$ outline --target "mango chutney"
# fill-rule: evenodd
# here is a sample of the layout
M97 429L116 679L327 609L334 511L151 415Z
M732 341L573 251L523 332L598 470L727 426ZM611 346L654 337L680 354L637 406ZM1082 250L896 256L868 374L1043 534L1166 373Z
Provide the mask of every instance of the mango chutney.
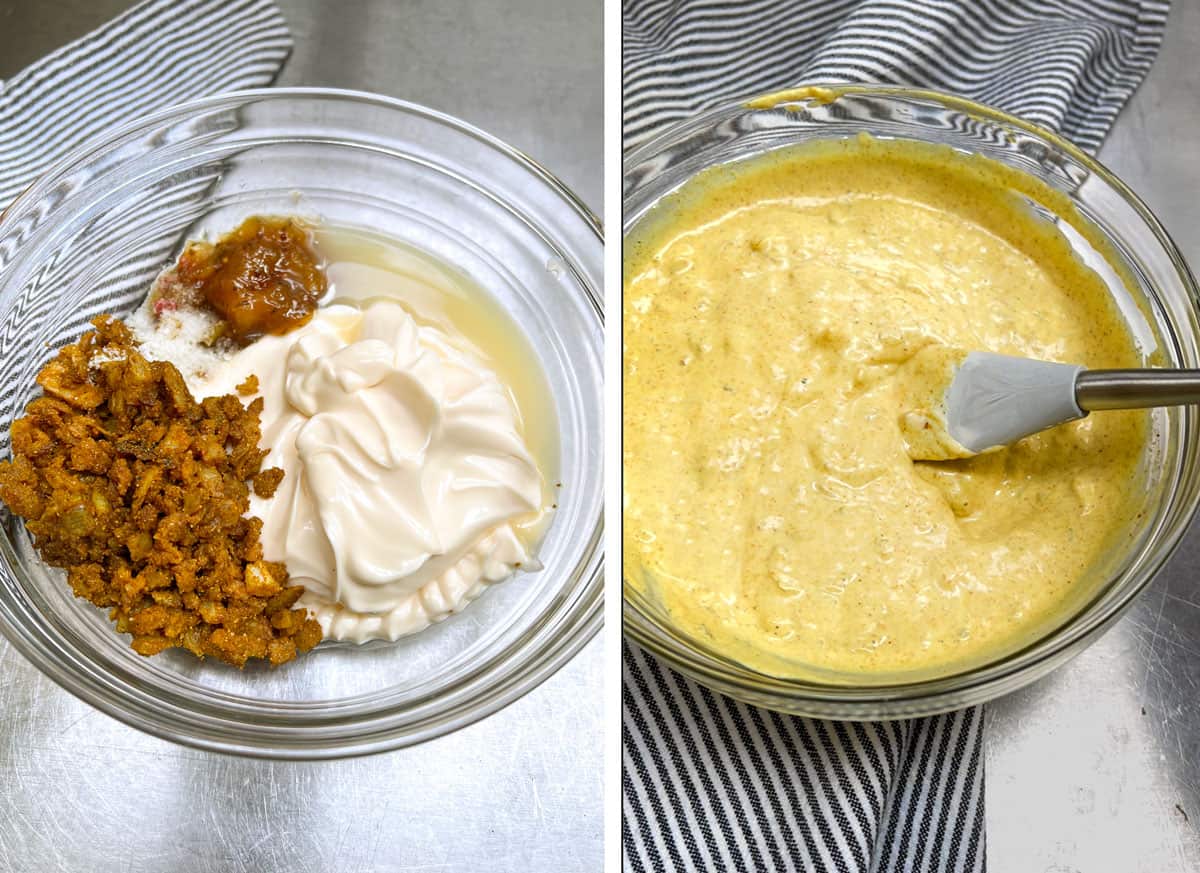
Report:
M777 676L879 678L913 673L944 672L1012 649L1094 586L1098 568L1135 525L1144 495L1140 468L1150 429L1146 412L1100 413L976 458L932 463L909 459L901 429L914 356L936 345L1108 367L1140 366L1135 343L1106 284L1078 257L1056 224L1039 215L1017 191L1038 193L1041 183L996 163L936 145L860 138L795 147L704 171L653 208L626 237L624 271L624 577L686 635L744 666Z

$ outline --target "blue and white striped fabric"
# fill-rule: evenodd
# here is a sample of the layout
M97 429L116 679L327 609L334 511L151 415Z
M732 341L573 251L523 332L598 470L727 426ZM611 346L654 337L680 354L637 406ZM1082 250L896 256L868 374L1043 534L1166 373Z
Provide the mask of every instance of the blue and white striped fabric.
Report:
M0 84L0 211L52 162L86 140L106 130L160 109L202 96L270 84L291 50L292 42L282 15L271 0L147 0L104 26L48 56Z
M669 123L729 99L815 81L856 81L921 86L970 97L1055 129L1089 151L1097 149L1122 106L1147 73L1160 45L1168 9L1165 0L743 0L625 0L623 22L624 147L628 149Z
M983 712L977 708L935 718L878 724L833 723L785 716L737 703L679 676L646 652L625 644L622 709L624 865L629 871L837 871L841 873L976 873L985 869L982 736ZM1156 0L627 0L623 6L624 146L627 150L676 120L728 100L819 81L860 81L913 85L966 95L1058 130L1086 149L1097 150L1120 109L1147 73L1160 43L1169 7Z
M274 79L293 46L283 17L272 0L147 0L100 28L48 56L0 84L0 213L54 161L88 140L148 114L202 96L266 85ZM161 229L161 216L178 204L198 200L217 179L216 172L199 173L158 191L157 197L128 208L121 221L145 229L144 243L124 260L121 269L105 277L104 289L58 325L50 345L55 348L77 338L90 318L103 312L130 311L181 241L176 232ZM18 400L19 380L12 375L29 359L16 351L19 330L24 338L51 314L38 314L38 301L29 288L0 317L0 410L9 410ZM87 266L86 257L62 251L38 284L43 289L70 285ZM16 243L0 241L0 271L12 260ZM0 433L0 456L8 452L8 433Z
M825 871L847 873L894 871L980 871L984 870L982 709L974 708L937 718L881 723L830 722L792 717L742 704L688 680L636 646L624 644L622 712L624 860L628 871Z

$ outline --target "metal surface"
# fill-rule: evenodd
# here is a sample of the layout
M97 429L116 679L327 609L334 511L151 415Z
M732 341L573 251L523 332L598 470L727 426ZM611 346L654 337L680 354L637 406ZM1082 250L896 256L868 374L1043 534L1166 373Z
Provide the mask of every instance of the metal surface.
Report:
M235 759L181 748L127 728L56 688L0 640L0 870L4 873L224 873L424 871L597 871L602 856L602 639L597 639L545 684L510 707L462 731L409 750L350 761L304 764ZM358 88L411 99L459 116L514 144L557 174L599 213L602 185L601 6L593 0L508 0L501 15L494 4L460 0L429 0L425 2L278 0L297 44L278 82ZM0 79L132 5L128 0L75 0L0 2Z
M1081 408L1089 411L1194 404L1200 402L1200 370L1149 370L1092 370L1079 373L1075 385L1075 399Z
M1200 869L1200 526L1194 524L1174 558L1115 629L1071 664L1031 687L992 704L987 709L987 819L989 873L1192 873ZM1124 110L1099 157L1141 195L1171 233L1195 272L1200 269L1200 164L1194 144L1200 140L1200 68L1200 1L1173 0L1163 49L1143 86Z

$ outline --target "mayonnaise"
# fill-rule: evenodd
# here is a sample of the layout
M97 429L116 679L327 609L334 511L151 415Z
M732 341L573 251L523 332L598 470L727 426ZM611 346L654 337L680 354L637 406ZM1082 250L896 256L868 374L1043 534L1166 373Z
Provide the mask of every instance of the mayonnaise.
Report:
M954 445L927 446L958 348L1107 368L1139 366L1139 352L1108 285L1079 258L1057 224L1040 218L1014 191L1053 205L1053 195L1031 177L947 147L867 138L808 145L705 171L655 207L624 241L624 570L627 587L667 615L673 629L760 673L819 681L878 682L941 674L997 658L1034 640L1094 595L1141 525L1148 495L1139 473L1150 429L1145 413L1109 412L1028 437L1015 445L964 460L916 464L909 452L954 454Z
M284 336L264 336L207 374L200 386L204 394L228 393L254 373L263 399L263 447L270 450L263 467L279 466L286 472L282 484L271 499L251 498L251 513L263 519L262 543L266 559L286 562L293 583L307 588L300 604L312 610L328 638L357 641L395 638L417 632L461 609L489 585L506 578L519 568L537 568L526 540L543 508L543 478L521 435L520 418L504 385L466 341L437 327L417 323L401 304L380 298L357 306L336 302L320 309L309 324Z

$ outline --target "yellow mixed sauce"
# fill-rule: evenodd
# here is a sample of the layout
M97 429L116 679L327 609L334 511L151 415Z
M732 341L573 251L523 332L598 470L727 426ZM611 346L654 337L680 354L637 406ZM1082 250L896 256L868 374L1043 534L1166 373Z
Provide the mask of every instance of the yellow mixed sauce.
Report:
M684 632L740 663L775 675L877 677L911 671L941 671L1012 648L1078 598L1099 574L1092 572L1129 533L1145 497L1139 469L1149 430L1146 413L1101 413L969 460L913 462L900 428L913 379L929 378L909 360L936 345L1108 367L1138 366L1142 359L1104 281L1080 261L1056 226L1035 214L1015 189L1052 199L1033 179L986 160L916 143L859 139L799 147L704 172L654 208L626 239L624 301L624 560L626 583Z

